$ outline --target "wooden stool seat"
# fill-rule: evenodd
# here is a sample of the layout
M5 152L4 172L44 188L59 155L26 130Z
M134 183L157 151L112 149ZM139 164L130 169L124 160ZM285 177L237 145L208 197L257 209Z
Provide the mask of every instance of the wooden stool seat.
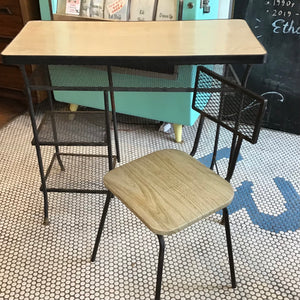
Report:
M186 153L178 150L169 149L155 152L133 161L110 171L104 178L104 185L116 196L153 232L160 235L169 235L177 232L213 213L228 206L232 201L234 194L233 188L227 181Z

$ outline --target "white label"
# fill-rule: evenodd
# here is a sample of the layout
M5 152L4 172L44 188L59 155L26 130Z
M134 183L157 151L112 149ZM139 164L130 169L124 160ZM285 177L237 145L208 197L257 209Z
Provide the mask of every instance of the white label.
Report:
M169 21L176 20L177 18L177 0L159 0L157 9L156 20L165 21Z
M106 3L104 13L104 17L110 19L114 19L123 21L127 21L128 17L128 0L106 0Z
M91 0L81 0L80 15L81 16L91 17L90 16L90 10Z
M154 6L155 0L131 0L130 13L130 21L151 21L153 17Z
M91 13L91 17L95 17L102 18L104 17L104 0L92 0L91 5L90 11Z

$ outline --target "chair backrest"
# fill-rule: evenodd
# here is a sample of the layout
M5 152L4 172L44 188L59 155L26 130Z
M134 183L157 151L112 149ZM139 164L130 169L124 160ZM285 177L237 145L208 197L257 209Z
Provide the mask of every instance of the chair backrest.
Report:
M195 89L193 99L192 108L213 121L252 143L256 143L257 141L262 122L266 104L266 100L260 96L237 84L204 67L198 66L195 84Z
M266 106L266 100L260 96L212 71L200 65L197 69L192 106L193 109L201 114L196 140L192 154L199 141L203 123L205 117L211 120L217 124L213 156L210 168L212 169L216 163L216 156L218 148L220 126L225 128L233 133L231 145L231 150L226 178L229 182L232 177L240 149L243 138L252 143L256 143L258 138Z

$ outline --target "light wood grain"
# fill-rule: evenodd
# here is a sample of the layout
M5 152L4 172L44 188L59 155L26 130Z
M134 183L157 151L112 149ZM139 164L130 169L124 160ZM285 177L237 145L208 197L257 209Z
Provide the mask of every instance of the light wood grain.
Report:
M229 183L186 153L176 150L162 150L151 154L110 171L104 178L104 185L125 204L136 216L140 218L147 227L156 234L167 235L175 233L183 229L201 219L227 206L231 203L234 194L233 189Z
M200 56L240 56L255 55L264 56L266 51L253 34L244 20L211 20L207 21L186 21L164 22L118 22L58 21L54 22L48 21L39 21L29 22L11 44L3 51L2 56L26 56L30 57L45 56L98 57L177 57Z

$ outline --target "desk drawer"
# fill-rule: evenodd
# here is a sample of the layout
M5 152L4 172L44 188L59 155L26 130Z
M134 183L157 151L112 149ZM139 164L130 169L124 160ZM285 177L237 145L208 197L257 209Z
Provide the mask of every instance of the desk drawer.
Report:
M0 36L5 37L13 37L20 31L23 26L23 22L22 15L19 4L19 1L15 0L0 0Z
M23 90L24 88L24 84L23 80L22 75L18 67L14 66L11 66L0 64L0 75L1 73L0 80L0 87L8 89L19 90Z

